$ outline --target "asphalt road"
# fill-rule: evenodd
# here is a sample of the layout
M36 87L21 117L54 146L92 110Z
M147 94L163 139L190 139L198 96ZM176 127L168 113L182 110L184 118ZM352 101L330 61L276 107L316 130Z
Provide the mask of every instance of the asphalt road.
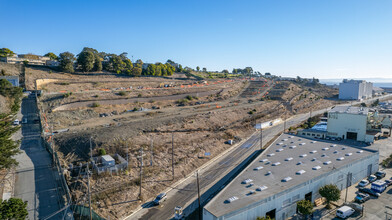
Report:
M40 127L39 123L33 121L38 118L37 115L38 111L34 97L30 95L31 96L22 100L21 112L18 116L19 120L22 121L22 117L27 118L28 122L27 124L22 124L22 128L18 135L22 139L20 148L22 153L17 155L16 158L19 164L16 169L16 178L14 196L28 202L28 219L42 219L62 208L58 201L61 196L56 183L56 172L52 168L52 161L49 153L44 148L41 142L40 135ZM58 215L51 218L52 219L62 219L63 216Z

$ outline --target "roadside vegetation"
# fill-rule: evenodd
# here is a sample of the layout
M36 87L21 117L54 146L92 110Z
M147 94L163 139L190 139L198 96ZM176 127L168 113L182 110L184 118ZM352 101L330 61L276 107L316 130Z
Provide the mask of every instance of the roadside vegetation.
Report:
M0 114L0 169L6 169L10 168L15 165L17 165L17 161L12 157L20 152L18 147L19 143L15 141L11 138L14 133L21 128L18 126L14 126L13 123L15 116L14 115L19 111L22 94L22 88L18 87L13 87L11 83L4 79L0 79L0 94L10 100L10 105L11 113L6 113Z

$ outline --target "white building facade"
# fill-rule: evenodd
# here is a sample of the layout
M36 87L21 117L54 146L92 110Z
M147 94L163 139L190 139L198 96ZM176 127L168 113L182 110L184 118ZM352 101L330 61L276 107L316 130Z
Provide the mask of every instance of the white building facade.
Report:
M373 85L371 82L367 82L363 80L350 80L344 79L342 83L339 84L339 99L348 100L354 100L367 99L372 97L373 91Z
M369 123L372 113L370 113L368 108L348 106L338 106L328 112L327 136L332 137L344 139L350 139L358 141L369 142L373 142L375 136L367 133L369 127Z

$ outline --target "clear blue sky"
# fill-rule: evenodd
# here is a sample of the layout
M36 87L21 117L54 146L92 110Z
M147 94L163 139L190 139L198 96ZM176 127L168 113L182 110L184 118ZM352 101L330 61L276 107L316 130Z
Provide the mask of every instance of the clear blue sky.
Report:
M87 1L76 1L66 0L62 1L0 0L0 47L7 47L18 53L27 53L44 54L51 51L57 54L66 51L78 54L85 45L101 51L116 53L128 52L130 58L141 59L145 62L164 62L169 59L194 68L198 65L209 70L219 70L250 66L255 70L285 76L294 76L326 78L355 77L392 77L392 1L388 0L256 0L252 1L240 0L191 0Z

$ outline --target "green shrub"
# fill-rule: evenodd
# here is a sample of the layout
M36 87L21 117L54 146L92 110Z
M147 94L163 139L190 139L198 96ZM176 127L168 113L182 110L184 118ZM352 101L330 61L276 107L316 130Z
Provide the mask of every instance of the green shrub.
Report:
M137 97L140 97L138 98L142 97L142 95L140 92Z
M99 156L106 155L106 152L104 148L100 148L99 150L98 148L98 152Z
M123 91L120 91L118 94L118 95L123 96L127 95L127 92Z
M92 107L99 107L101 105L99 103L95 102L92 104Z

